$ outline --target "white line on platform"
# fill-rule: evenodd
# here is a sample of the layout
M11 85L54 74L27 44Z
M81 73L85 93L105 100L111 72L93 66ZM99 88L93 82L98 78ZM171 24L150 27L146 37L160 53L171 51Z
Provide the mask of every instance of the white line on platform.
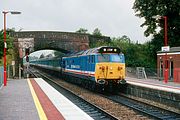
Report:
M93 120L93 118L92 118L78 107L74 104L68 99L60 93L54 88L51 86L45 81L41 78L35 78L35 80L47 96L48 96L51 101L63 116L66 120Z

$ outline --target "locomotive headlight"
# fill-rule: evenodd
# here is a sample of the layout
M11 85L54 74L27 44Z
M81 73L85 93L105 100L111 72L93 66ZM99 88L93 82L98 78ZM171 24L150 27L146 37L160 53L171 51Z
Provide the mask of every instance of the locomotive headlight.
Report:
M105 47L103 50L104 51L106 51Z
M110 71L111 70L114 68L110 67Z
M115 53L117 50L118 49L114 49Z

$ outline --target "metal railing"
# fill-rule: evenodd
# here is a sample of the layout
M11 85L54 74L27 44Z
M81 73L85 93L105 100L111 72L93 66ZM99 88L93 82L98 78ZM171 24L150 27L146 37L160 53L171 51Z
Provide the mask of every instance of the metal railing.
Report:
M157 68L152 68L138 67L126 67L126 76L129 77L141 79L159 79L157 73Z
M126 67L126 77L128 77L142 79L147 80L145 79L150 79L162 81L164 80L164 73L163 69L152 68L140 67ZM168 69L168 82L175 82L180 83L180 68L176 68L172 69Z

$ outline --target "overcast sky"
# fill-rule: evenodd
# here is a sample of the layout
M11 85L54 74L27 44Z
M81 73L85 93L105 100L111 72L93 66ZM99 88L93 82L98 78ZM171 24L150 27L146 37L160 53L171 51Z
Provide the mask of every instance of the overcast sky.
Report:
M99 28L102 34L108 36L112 37L116 37L124 35L127 35L131 40L136 42L137 40L142 43L148 40L149 38L144 37L144 32L143 34L144 29L139 26L143 23L143 19L136 17L133 9L132 8L135 0L1 0L0 5L1 15L0 24L1 30L3 27L3 16L2 11L4 10L8 11L9 10L20 11L23 13L20 15L13 15L7 14L7 27L10 28L14 27L17 31L21 29L23 31L27 30L52 31L58 31L73 32L81 28L86 28L91 33L95 28Z

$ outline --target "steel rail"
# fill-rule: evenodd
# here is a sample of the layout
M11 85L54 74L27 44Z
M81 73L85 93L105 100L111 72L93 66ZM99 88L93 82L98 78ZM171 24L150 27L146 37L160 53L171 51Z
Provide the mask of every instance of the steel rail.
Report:
M167 110L157 107L150 105L146 103L135 100L134 99L123 96L117 95L108 95L98 94L101 95L103 97L104 97L113 101L122 105L124 105L138 112L143 115L147 116L151 118L163 120L180 120L180 114ZM44 77L44 74L43 75Z
M153 106L143 102L141 102L137 100L131 99L133 98L128 98L124 96L116 95L109 95L111 96L104 95L100 95L115 102L126 106L133 109L142 114L150 117L151 118L163 120L180 120L180 114L167 110L157 107Z
M119 119L114 116L108 113L102 109L95 105L76 95L76 94L69 90L65 88L59 84L51 78L50 78L44 74L41 73L37 71L37 70L33 72L34 71L30 70L31 74L32 74L36 77L40 77L42 78L51 85L62 94L66 97L72 102L76 105L86 113L94 119L97 120L117 120Z

